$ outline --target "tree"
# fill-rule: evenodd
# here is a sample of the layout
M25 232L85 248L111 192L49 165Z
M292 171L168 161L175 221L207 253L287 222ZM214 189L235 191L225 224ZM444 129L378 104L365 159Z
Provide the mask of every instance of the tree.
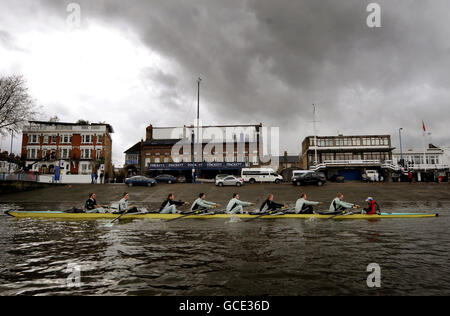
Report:
M50 118L49 121L50 122L55 123L60 122L60 120L58 116L54 116Z
M22 76L2 76L0 79L0 133L5 133L7 129L15 132L19 132L24 123L33 118L35 114L35 105L33 100L29 94L28 89Z
M88 125L91 123L87 120L81 119L77 121L77 124L80 125Z

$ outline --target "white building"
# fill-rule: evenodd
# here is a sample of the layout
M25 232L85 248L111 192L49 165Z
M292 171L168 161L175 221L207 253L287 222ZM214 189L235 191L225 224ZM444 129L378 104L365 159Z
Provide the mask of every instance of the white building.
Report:
M397 148L393 153L393 157L394 163L398 166L402 165L400 162L403 157L404 162L404 166L406 170L421 171L448 171L449 168L448 153L446 154L444 148L439 148L430 144L428 148L409 148L405 148L402 152Z
M13 173L17 172L18 168L18 167L15 163L11 163L11 167L10 164L8 161L0 161L0 174L7 173Z

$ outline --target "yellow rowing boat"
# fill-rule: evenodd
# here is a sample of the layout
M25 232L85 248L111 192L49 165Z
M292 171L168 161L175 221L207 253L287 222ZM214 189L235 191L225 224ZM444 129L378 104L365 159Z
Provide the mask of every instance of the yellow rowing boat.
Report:
M313 218L322 219L333 219L337 220L362 219L367 220L390 219L417 218L427 218L438 217L438 214L414 213L383 213L379 215L353 214L334 216L336 215L313 214L298 214L270 215L259 217L262 219L309 219ZM18 218L41 218L64 219L90 220L111 219L117 218L118 214L114 214L108 213L104 214L98 213L70 213L51 211L9 211L5 214ZM182 214L170 214L148 213L138 213L136 214L127 214L122 216L121 219L143 219L166 220L172 220L184 215ZM207 214L203 215L190 215L185 217L184 219L229 219L233 217L237 217L241 219L249 219L258 217L258 215L240 214L236 215L226 214Z

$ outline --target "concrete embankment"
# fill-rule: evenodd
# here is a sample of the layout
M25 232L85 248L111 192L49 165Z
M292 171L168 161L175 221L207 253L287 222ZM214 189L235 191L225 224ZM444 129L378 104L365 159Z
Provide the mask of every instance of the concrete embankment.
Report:
M97 193L97 202L103 205L119 201L125 191L130 192L130 202L136 202L139 207L158 209L169 193L174 193L177 200L193 202L201 191L208 194L208 200L226 205L234 192L239 193L242 200L256 202L258 207L269 193L273 193L277 202L293 205L303 191L307 193L310 200L324 202L323 209L327 208L337 192L345 193L345 200L363 205L366 198L372 196L386 208L403 206L411 211L431 209L450 205L450 184L425 183L421 184L393 183L372 184L370 183L350 182L343 184L330 183L322 187L311 186L297 187L287 184L264 184L246 185L241 188L231 187L219 188L212 184L178 184L170 185L160 184L155 187L135 187L129 188L122 184L96 185L83 184L73 185L44 185L42 189L16 193L0 195L0 203L20 204L25 207L40 206L48 209L74 206L82 207L91 191Z
M33 182L11 181L0 181L0 195L2 195L21 192L28 191L40 190L40 189L56 187L61 186L59 185Z

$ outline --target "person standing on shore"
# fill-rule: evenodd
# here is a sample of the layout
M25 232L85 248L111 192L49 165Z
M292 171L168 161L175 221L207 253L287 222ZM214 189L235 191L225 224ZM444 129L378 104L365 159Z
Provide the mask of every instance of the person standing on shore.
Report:
M408 173L408 180L411 185L413 182L413 174L410 170Z
M255 203L247 202L240 201L240 197L238 193L234 193L232 198L229 202L226 209L226 213L231 214L236 214L238 213L243 214L244 212L244 207L253 206L255 205Z
M95 175L94 171L92 171L91 176L91 184L94 184L95 180Z
M100 184L103 184L104 182L104 174L105 173L101 172L100 177Z
M174 214L178 213L177 208L175 207L180 206L189 205L189 203L188 202L174 201L174 194L169 194L169 195L166 201L163 202L160 209L160 213L163 214Z
M309 201L307 200L307 196L304 192L296 203L295 212L297 214L312 214L314 213L313 206L317 206L323 204L322 202L317 202Z

